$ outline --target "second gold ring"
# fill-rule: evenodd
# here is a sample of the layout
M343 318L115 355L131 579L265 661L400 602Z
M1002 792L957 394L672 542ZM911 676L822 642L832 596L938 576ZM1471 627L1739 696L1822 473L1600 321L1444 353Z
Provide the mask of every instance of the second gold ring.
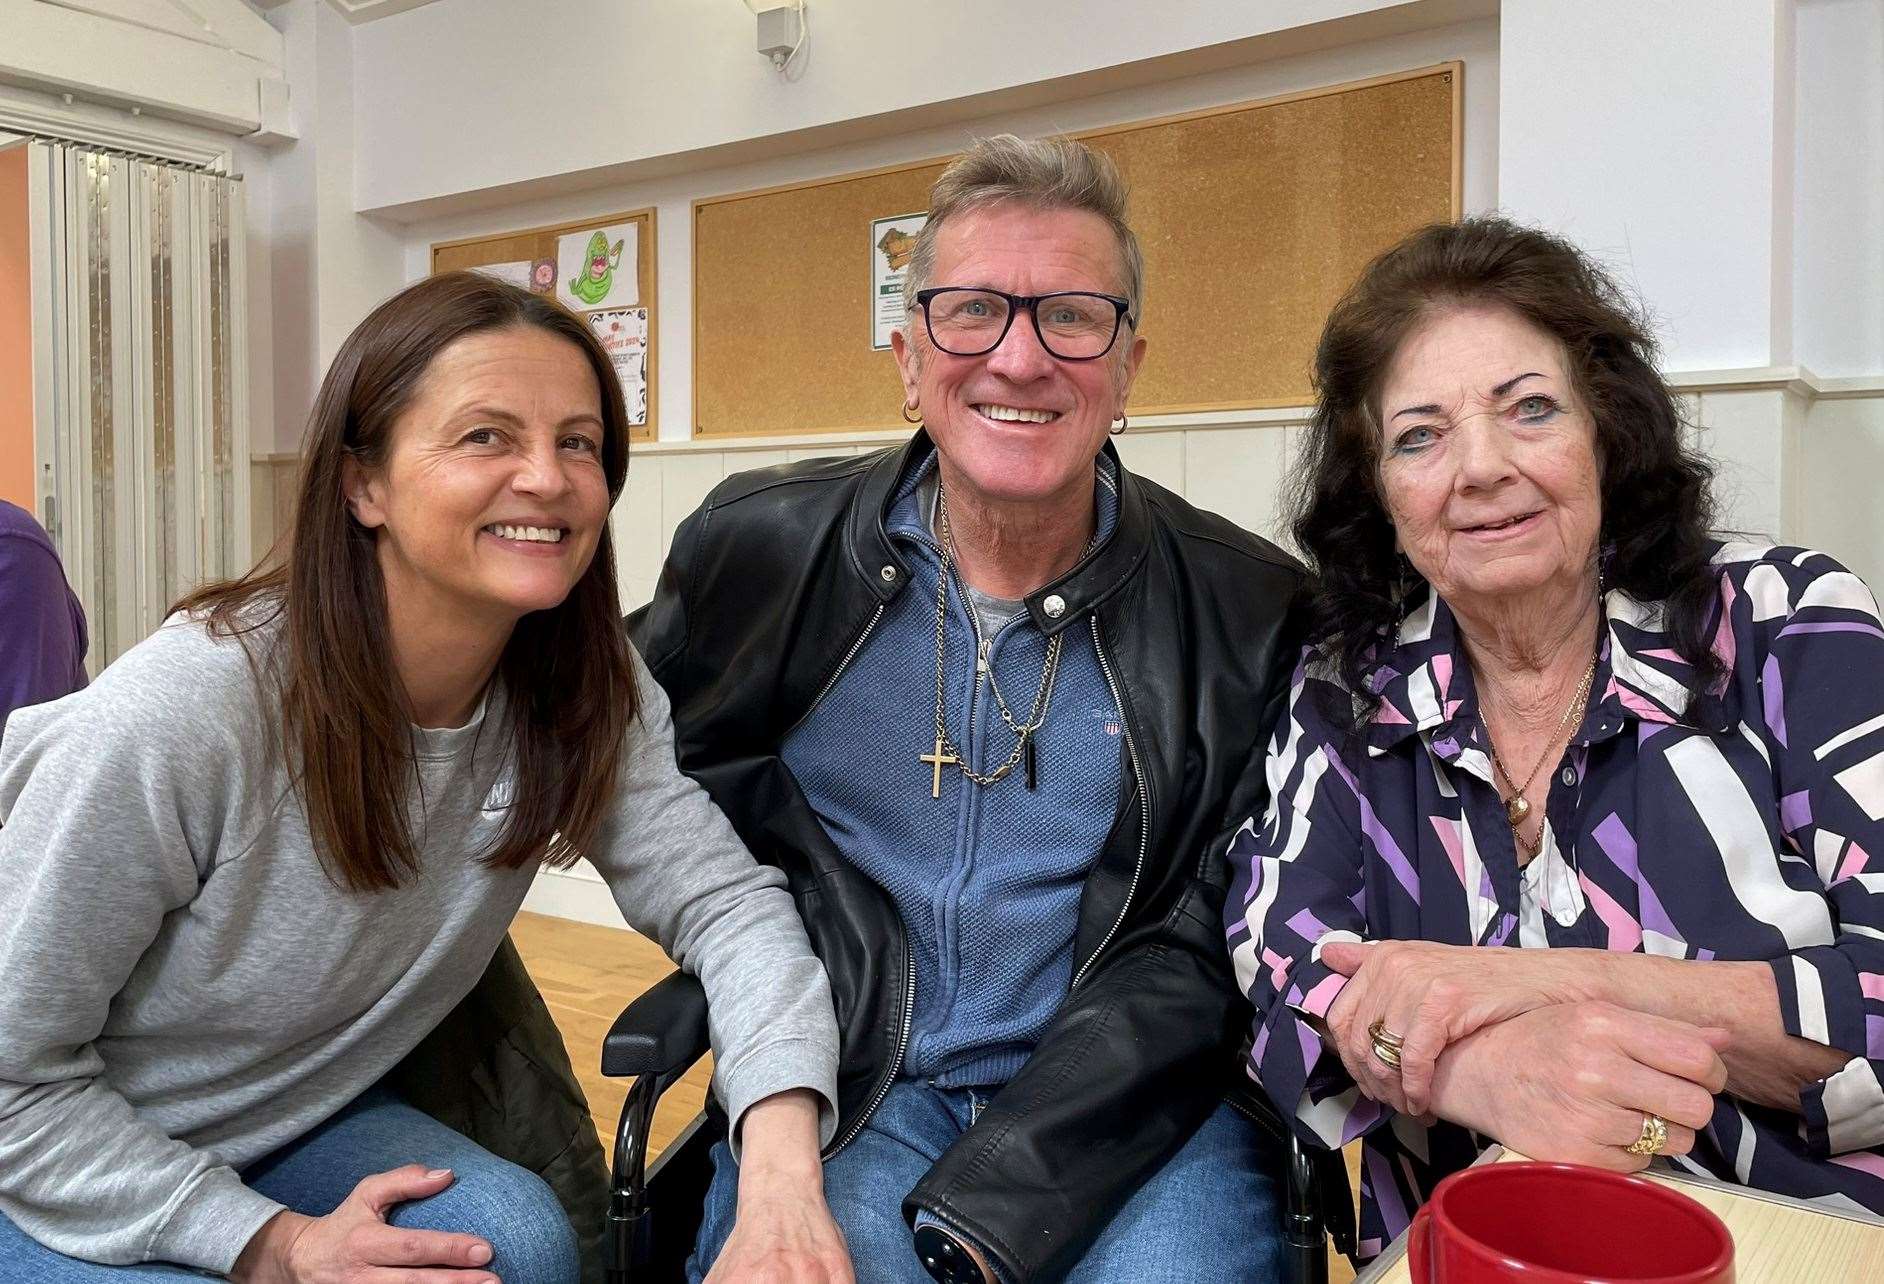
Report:
M1627 1153L1640 1156L1655 1156L1662 1152L1667 1142L1667 1125L1663 1118L1645 1111L1639 1137L1635 1141L1624 1148Z

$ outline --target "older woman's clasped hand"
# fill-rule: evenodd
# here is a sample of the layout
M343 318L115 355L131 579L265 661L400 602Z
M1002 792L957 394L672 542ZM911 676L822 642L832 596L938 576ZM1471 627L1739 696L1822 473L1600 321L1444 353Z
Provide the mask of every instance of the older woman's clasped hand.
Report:
M1327 1024L1344 1065L1366 1095L1414 1118L1439 1115L1494 1137L1531 1158L1587 1163L1633 1172L1650 1158L1625 1150L1640 1134L1644 1114L1658 1115L1669 1127L1661 1153L1685 1153L1713 1114L1713 1095L1724 1089L1728 1074L1719 1054L1729 1039L1726 1030L1700 1027L1586 997L1573 952L1462 947L1419 941L1335 942L1323 946L1321 960L1350 979L1329 1010ZM1402 1038L1398 1070L1374 1055L1374 1023Z
M1730 1037L1724 1029L1699 1027L1596 1000L1533 1009L1467 1036L1440 1055L1431 1098L1436 1112L1535 1160L1582 1163L1626 1172L1643 1169L1654 1156L1627 1149L1640 1137L1645 1114L1658 1115L1667 1125L1666 1139L1656 1154L1686 1154L1713 1116L1715 1094L1723 1091L1728 1075L1718 1053Z
M1366 1095L1404 1114L1421 1118L1430 1112L1435 1065L1448 1046L1486 1026L1541 1007L1573 1002L1586 996L1564 951L1473 948L1410 940L1372 942L1331 941L1319 953L1325 965L1350 978L1328 1012L1328 1024L1344 1066ZM1375 1055L1373 1033L1377 1023L1381 1030L1402 1040L1397 1069Z

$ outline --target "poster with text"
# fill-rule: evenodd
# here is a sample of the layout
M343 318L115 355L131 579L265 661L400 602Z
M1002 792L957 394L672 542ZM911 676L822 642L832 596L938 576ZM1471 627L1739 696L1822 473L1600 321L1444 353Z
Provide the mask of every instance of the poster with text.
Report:
M620 381L630 425L645 426L648 417L647 366L648 310L644 307L589 312L588 319L609 355Z
M901 326L904 320L903 291L907 268L917 237L927 220L926 211L873 220L870 227L872 349L889 350L891 332Z
M637 226L631 223L571 233L558 238L557 297L564 305L578 311L631 307L641 302L638 296L638 251Z

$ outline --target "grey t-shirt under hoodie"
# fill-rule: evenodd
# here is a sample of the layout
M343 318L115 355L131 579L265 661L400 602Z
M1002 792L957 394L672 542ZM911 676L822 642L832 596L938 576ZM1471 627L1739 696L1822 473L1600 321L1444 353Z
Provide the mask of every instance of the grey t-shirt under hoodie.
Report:
M201 623L176 618L120 658L86 691L11 716L0 753L0 1212L49 1248L98 1263L166 1261L224 1273L278 1205L243 1185L236 1170L316 1127L394 1066L477 982L523 900L535 870L492 869L475 858L501 826L510 786L497 687L466 727L416 731L418 787L410 791L421 867L397 890L362 894L337 889L313 852L304 813L275 749L274 701L264 701L241 642L213 637ZM627 736L614 806L590 856L627 919L705 983L717 1060L716 1088L732 1119L762 1097L797 1086L821 1093L824 1142L833 1134L837 1035L826 980L777 871L757 864L704 792L677 770L667 699L636 656L641 711ZM270 625L247 639L265 651L276 629Z

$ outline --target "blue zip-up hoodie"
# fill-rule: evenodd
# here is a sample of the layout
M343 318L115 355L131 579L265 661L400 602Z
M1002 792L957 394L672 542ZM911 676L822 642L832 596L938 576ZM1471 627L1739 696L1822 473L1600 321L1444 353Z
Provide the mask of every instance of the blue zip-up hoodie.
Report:
M1028 790L1022 765L992 786L974 786L953 766L943 767L940 798L932 798L933 767L918 758L934 752L936 578L941 556L920 491L936 462L933 455L902 481L886 519L886 531L904 551L915 582L888 605L885 615L833 687L783 745L781 754L839 850L892 897L908 933L916 993L902 1075L948 1087L999 1086L1019 1070L1064 999L1072 978L1073 941L1083 883L1119 809L1125 754L1118 707L1087 627L1067 628L1051 705L1036 742L1037 788ZM947 714L950 737L980 775L1006 761L1015 743L978 668L976 627L959 577L951 570L946 627ZM1048 642L1024 611L988 639L988 663L1017 722L1028 717L1041 677ZM1095 480L1098 543L1111 536L1119 507L1110 462L1102 455ZM907 768L885 778L858 771L864 743L907 747Z

